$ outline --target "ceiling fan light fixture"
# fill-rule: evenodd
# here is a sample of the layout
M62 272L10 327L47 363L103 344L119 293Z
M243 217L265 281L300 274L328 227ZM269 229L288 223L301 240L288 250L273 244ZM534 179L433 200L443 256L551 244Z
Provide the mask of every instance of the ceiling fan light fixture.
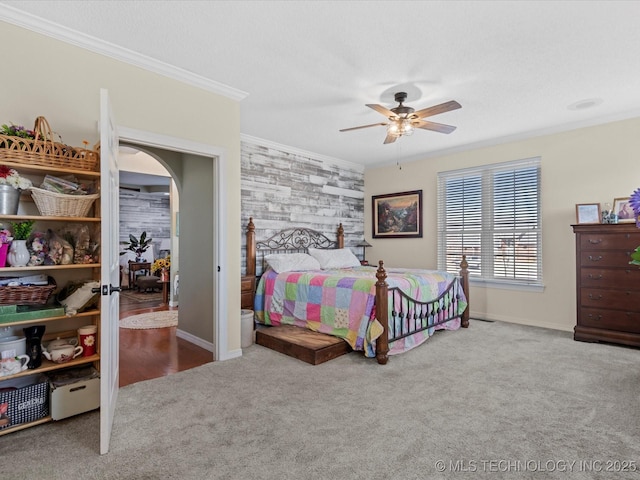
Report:
M416 111L411 107L402 104L406 99L406 92L399 92L395 94L395 100L399 103L397 107L389 109L381 105L375 104L366 104L366 106L385 116L389 122L365 125L339 130L343 132L378 126L387 126L387 135L383 143L387 144L395 142L399 137L411 135L416 128L448 134L454 131L457 127L424 120L424 118L458 109L462 106L457 102L452 100L441 104L429 107Z
M414 129L410 119L406 118L399 118L391 121L387 128L387 134L392 135L396 137L405 136L409 136L413 133Z

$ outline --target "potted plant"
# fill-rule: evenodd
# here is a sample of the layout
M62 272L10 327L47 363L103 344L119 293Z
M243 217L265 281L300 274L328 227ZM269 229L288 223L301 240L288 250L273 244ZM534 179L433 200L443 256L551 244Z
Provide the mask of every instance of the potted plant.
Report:
M0 214L11 215L16 215L18 210L20 195L23 190L29 190L32 186L32 182L26 178L21 176L16 170L5 165L0 165Z
M29 237L32 231L35 221L33 220L11 223L13 234L13 240L7 256L8 263L12 266L23 267L21 266L26 266L30 259L30 255L26 245L26 241Z
M13 234L14 241L17 240L27 240L32 232L33 226L35 222L34 220L24 221L15 223L11 223Z
M120 252L120 256L124 254L128 251L134 252L136 256L135 261L139 262L143 261L142 255L146 252L151 245L152 238L147 238L147 234L146 231L143 231L139 238L139 239L130 233L129 238L129 242L127 246L124 251Z

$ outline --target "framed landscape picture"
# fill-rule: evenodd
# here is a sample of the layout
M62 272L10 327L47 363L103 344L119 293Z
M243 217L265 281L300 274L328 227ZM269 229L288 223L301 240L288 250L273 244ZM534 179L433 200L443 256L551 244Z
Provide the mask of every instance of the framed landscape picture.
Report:
M391 194L372 196L373 234L373 238L421 238L423 234L422 223L422 190L411 191Z

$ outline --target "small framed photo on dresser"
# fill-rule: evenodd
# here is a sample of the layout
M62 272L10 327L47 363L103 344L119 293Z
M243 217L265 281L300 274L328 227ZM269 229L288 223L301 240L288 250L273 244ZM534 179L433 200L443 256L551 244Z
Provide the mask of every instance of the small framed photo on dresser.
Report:
M576 218L577 224L597 224L601 223L601 213L600 204L595 203L593 204L576 204Z
M619 223L626 223L635 222L635 214L629 202L630 197L624 197L620 198L614 198L613 211L617 216Z

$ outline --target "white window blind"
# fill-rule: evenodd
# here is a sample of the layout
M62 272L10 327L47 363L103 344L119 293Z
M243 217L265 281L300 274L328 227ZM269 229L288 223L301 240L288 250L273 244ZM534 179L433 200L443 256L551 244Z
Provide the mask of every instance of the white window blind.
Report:
M438 268L453 273L459 272L459 264L464 253L467 257L471 279L480 279L495 282L542 285L542 265L540 211L540 157L438 173Z

